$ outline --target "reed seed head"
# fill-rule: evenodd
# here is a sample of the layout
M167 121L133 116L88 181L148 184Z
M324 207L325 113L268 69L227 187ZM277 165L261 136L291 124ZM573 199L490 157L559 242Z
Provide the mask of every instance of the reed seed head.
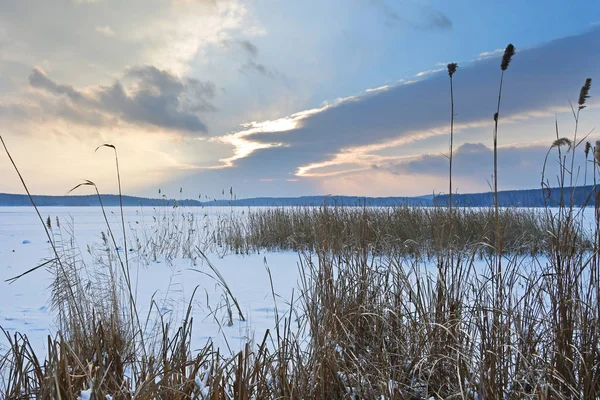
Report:
M458 67L457 63L449 63L447 66L449 76L452 77L453 75L456 71Z
M597 140L595 146L594 151L594 155L596 163L600 166L600 140Z
M578 102L579 108L580 110L584 108L585 108L585 104L587 99L591 96L589 96L589 91L591 87L592 78L587 78L584 85L581 88Z
M554 140L552 147L560 147L567 146L570 150L572 146L572 141L565 137Z
M498 112L495 112L493 117L495 122L499 121L498 120Z
M588 158L591 147L592 147L589 141L586 141L585 147L584 151L586 159Z
M507 69L512 59L512 58L515 54L515 49L514 45L510 44L506 47L502 60L501 65L501 70L503 71Z

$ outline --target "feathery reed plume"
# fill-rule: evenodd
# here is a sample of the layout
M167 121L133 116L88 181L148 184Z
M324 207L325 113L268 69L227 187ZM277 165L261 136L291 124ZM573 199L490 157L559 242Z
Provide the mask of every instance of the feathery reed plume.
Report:
M589 141L586 141L585 147L584 151L586 159L588 158L591 147L592 147Z
M594 157L596 162L599 167L600 165L600 140L597 140L596 143L594 150Z
M567 146L569 150L570 148L571 150L572 144L571 140L565 137L554 140L552 147L560 147Z
M515 49L514 45L510 44L506 47L502 60L501 65L501 70L504 71L507 69L512 59L512 58L515 54Z
M456 63L449 63L447 66L448 71L450 78L451 78L456 71L458 67L458 64Z
M587 184L587 175L588 163L589 153L592 147L590 142L588 141L587 140L585 146L584 150L585 158L586 159L584 173L584 186L588 185Z
M580 110L584 108L585 108L585 104L587 99L591 96L589 96L589 91L591 87L592 78L587 78L584 85L581 88L578 102L579 108Z
M458 63L449 63L447 67L450 80L451 111L450 141L449 166L449 202L450 218L452 218L452 196L453 192L452 185L452 172L453 150L453 136L454 114L454 110L453 87L453 76L456 71L458 67Z
M589 93L591 86L592 78L587 78L585 82L580 91L578 102L578 108L576 112L571 103L571 107L575 121L575 127L572 141L574 148L578 146L577 136L579 123L579 118L581 110L585 108L585 104L586 100L590 97ZM573 151L571 155L570 183L571 191L571 208L574 201L574 185L576 185L576 180L574 183L574 177L577 178L575 173L574 166L575 151Z

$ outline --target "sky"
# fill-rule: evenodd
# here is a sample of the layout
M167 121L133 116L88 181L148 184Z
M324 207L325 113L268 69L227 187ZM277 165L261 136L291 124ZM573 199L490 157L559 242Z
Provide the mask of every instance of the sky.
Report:
M594 129L600 121L600 89L596 90L600 60L600 2L593 0L469 1L413 0L0 0L0 133L32 193L62 195L86 179L95 182L102 193L117 193L114 152L101 144L116 146L124 194L194 198L229 198L230 188L237 198L329 194L368 196L413 196L447 192L450 127L450 82L445 65L455 61L459 67L453 77L454 111L453 190L460 193L489 191L493 170L493 115L497 107L501 57L507 44L513 43L517 52L504 76L498 136L499 189L540 188L545 158L556 136L583 139L594 144L600 136ZM0 192L23 193L24 189L3 149L0 153ZM586 78L593 78L590 96L576 123L569 104L576 108L580 90ZM586 164L582 143L575 151L575 182L584 184ZM556 182L557 150L551 149L544 178L553 186ZM85 187L76 193L89 194Z

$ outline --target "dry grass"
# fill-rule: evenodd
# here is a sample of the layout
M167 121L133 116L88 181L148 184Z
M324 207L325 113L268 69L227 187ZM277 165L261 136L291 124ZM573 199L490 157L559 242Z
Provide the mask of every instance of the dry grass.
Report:
M375 257L363 252L305 254L302 260L302 325L308 334L308 344L292 332L290 319L275 333L267 332L259 343L250 343L237 355L224 357L210 345L195 351L190 348L192 320L189 312L179 328L171 331L164 323L146 356L132 352L130 322L113 317L114 313L94 304L84 329L74 321L70 328L55 338L49 338L47 355L36 355L25 337L18 334L6 336L11 340L11 350L0 361L0 370L4 371L0 394L6 398L20 397L23 393L39 398L70 398L80 390L92 387L97 399L109 394L116 398L347 398L461 398L477 392L487 398L496 398L501 392L505 398L593 398L600 395L600 348L598 304L600 289L597 256L584 249L578 249L564 259L549 253L534 259L528 256L506 259L504 273L504 302L499 304L484 268L493 268L493 262L479 262L473 253L454 258L439 257L434 265L427 261L402 257ZM503 314L501 334L490 337L494 312ZM504 349L502 358L490 355L500 344Z
M394 254L433 257L451 248L460 249L476 247L483 253L496 247L496 218L494 209L456 208L452 210L442 207L424 208L404 206L386 208L318 207L290 208L273 208L248 210L247 217L234 220L233 225L223 224L218 237L235 253L245 253L264 250L316 250L327 249L337 252L349 249L365 249L376 254ZM542 210L509 208L499 210L500 235L504 250L510 253L527 254L537 254L552 247L552 224L548 215ZM590 247L593 240L591 233L582 229L578 231L578 245Z

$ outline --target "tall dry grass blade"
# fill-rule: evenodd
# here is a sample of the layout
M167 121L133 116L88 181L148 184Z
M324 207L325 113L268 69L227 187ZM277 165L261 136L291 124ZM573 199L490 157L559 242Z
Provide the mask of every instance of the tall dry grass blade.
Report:
M83 180L85 181L73 187L68 193L72 192L83 186L89 186L93 187L96 193L107 229L120 265L122 273L126 281L126 286L128 293L129 300L128 304L130 308L130 315L132 319L131 323L134 334L134 339L139 336L141 350L145 358L147 356L147 352L142 327L137 310L137 306L132 284L127 266L124 263L118 250L118 246L110 224L102 201L102 197L99 192L97 185L93 181L87 180ZM127 248L122 250L127 254Z
M241 321L245 321L246 320L237 300L230 289L226 281L220 272L213 264L203 251L198 247L196 245L196 250L217 277L220 284L226 291L236 307L237 311L238 311L238 315ZM192 269L196 271L198 270Z

